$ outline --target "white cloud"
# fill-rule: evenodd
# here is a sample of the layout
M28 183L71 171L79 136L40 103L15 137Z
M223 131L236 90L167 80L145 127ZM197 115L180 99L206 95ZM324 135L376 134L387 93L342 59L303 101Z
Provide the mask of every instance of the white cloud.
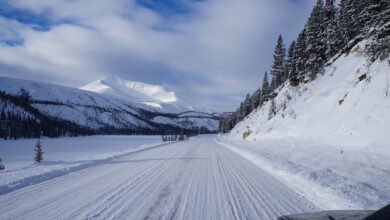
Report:
M35 30L29 26L12 20L0 18L0 27L6 27L6 36L18 36L24 39L23 46L11 47L0 43L0 75L17 75L24 78L35 78L38 74L43 81L54 81L63 84L79 85L95 79L107 73L119 75L123 77L155 83L167 83L181 93L186 93L190 98L194 97L208 105L214 103L216 108L233 109L238 104L231 101L237 99L236 93L243 95L247 92L252 92L260 83L261 74L269 68L276 36L281 33L287 36L288 40L292 40L302 27L312 3L299 5L289 0L270 1L266 0L228 0L224 1L212 0L190 4L194 7L194 13L164 17L150 10L138 6L132 1L119 0L113 1L81 0L77 1L55 0L16 0L11 2L16 7L32 10L37 13L49 13L53 22L68 19L75 23L59 24L44 32ZM221 98L224 94L234 94L229 97Z

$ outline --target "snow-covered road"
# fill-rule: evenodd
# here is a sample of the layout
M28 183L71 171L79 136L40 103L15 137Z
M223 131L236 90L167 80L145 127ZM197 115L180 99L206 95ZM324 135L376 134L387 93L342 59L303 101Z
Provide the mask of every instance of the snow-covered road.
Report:
M0 219L275 219L279 215L319 210L314 205L258 167L225 147L216 143L213 136L206 136L194 140L170 144L133 153L52 179L13 191L0 196Z

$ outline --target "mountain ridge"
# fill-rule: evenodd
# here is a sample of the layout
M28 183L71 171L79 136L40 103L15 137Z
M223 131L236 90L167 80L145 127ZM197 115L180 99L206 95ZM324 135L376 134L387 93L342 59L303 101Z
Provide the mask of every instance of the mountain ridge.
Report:
M199 111L210 112L209 110L205 110L197 108L192 106L180 99L178 97L176 93L162 86L149 84L142 82L131 81L123 79L117 76L112 76L110 75L97 80L80 87L80 89L97 93L102 94L108 95L125 100L131 100L134 102L140 103L148 106L152 109L157 111L172 112L177 113L187 111Z
M43 120L50 124L51 119L55 121L56 129L61 130L60 134L52 134L49 136L61 136L66 135L67 131L62 131L60 124L68 124L68 127L74 127L73 135L77 135L77 130L85 130L84 134L154 134L186 132L203 132L201 133L216 132L220 115L193 111L174 112L158 111L156 109L142 103L132 100L126 100L106 94L101 94L69 87L46 83L36 82L6 77L0 77L0 110L2 113L1 121L4 122L0 128L0 135L4 137L25 137L20 133L29 133L31 137L31 131L27 131L29 127L33 127L38 130L43 128L39 125L41 120ZM27 130L22 132L19 127L26 127ZM187 112L191 112L191 114L183 114ZM38 135L35 132L33 136ZM27 124L35 124L30 126Z

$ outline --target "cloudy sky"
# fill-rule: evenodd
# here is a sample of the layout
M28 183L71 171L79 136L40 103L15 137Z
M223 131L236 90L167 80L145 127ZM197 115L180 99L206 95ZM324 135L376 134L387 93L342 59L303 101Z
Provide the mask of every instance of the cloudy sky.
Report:
M217 110L233 110L245 95L259 86L264 71L268 70L272 61L272 53L277 36L281 33L288 44L302 28L315 0L89 0L0 0L0 75L59 84L77 87L108 75L116 75L126 79L161 85L175 91L182 97L199 106Z

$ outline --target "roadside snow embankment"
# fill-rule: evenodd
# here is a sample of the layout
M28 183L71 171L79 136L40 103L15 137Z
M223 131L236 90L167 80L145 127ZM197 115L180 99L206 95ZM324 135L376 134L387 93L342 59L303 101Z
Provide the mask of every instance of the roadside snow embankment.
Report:
M377 209L387 204L390 200L390 187L389 183L390 175L390 155L381 154L382 149L362 148L346 148L341 146L329 145L322 145L299 141L292 139L278 139L260 140L255 143L251 142L245 142L224 138L218 138L217 142L242 156L277 178L293 189L324 210L351 209Z
M0 195L1 195L32 184L37 183L96 165L128 154L163 145L159 136L92 136L88 137L48 139L45 138L41 140L43 146L44 156L44 161L36 165L33 161L34 155L34 147L36 140L31 139L0 141L0 156L5 164L6 170L0 171Z
M361 42L347 55L343 55L334 62L326 67L323 75L319 75L315 80L306 84L301 84L296 89L286 85L278 90L275 99L276 114L270 114L270 102L266 103L263 107L253 112L243 121L237 124L227 137L220 140L228 147L253 161L311 200L324 209L332 209L359 208L376 209L390 202L390 66L388 61L377 61L371 64L363 54L365 42ZM243 142L243 134L249 129L250 133Z

